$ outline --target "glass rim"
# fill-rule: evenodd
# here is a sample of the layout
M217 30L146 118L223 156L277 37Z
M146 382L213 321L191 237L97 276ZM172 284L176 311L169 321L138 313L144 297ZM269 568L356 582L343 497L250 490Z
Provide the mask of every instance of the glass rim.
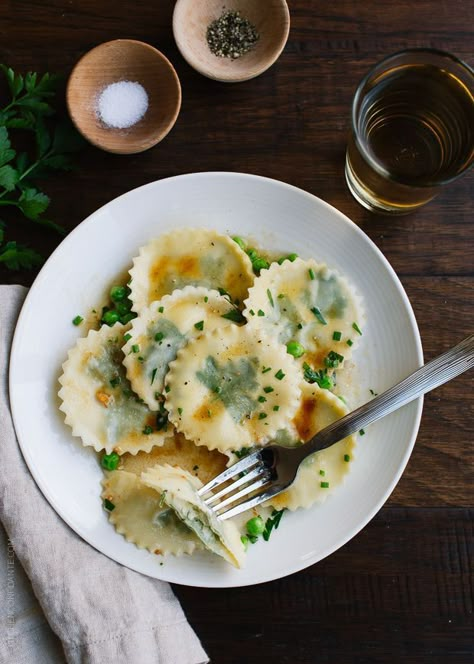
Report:
M390 61L403 55L415 54L432 54L446 58L466 71L468 75L472 77L474 84L474 69L461 59L448 52L443 50L425 47L413 48L403 49L387 56L377 62L363 77L358 84L353 99L351 109L351 127L355 142L358 149L363 157L367 162L378 174L391 181L409 187L426 188L439 187L454 181L473 167L474 163L474 159L455 175L445 179L414 184L413 181L409 182L394 176L373 156L369 153L361 141L357 127L356 116L356 108L364 87L368 82L376 70Z

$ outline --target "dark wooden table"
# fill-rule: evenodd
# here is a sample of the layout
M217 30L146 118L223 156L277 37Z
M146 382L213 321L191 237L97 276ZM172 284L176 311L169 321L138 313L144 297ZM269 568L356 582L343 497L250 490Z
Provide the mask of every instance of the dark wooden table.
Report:
M61 71L67 75L81 54L101 42L120 37L138 38L159 47L175 65L183 86L183 108L175 128L162 144L140 156L113 156L89 147L81 154L79 172L50 178L43 186L52 199L51 218L70 230L99 206L131 188L167 176L203 170L243 171L280 179L314 193L346 213L374 240L396 270L411 299L419 325L426 358L431 358L474 330L474 178L472 172L448 188L429 206L405 218L393 219L369 214L352 199L343 180L343 163L350 102L357 82L372 64L387 54L408 47L428 46L448 50L474 65L473 4L465 0L376 0L290 1L292 25L288 44L277 65L255 80L236 85L219 84L201 77L183 61L174 43L171 29L172 1L162 0L148 3L129 0L2 0L0 7L0 60L20 70ZM426 397L423 419L415 450L402 479L387 504L360 534L331 557L296 575L252 588L231 590L205 590L182 587L174 588L214 663L343 664L396 663L465 664L473 662L472 617L472 482L474 403L472 372ZM58 237L17 221L10 238L25 241L48 253L58 244ZM31 284L33 272L2 273L0 281Z

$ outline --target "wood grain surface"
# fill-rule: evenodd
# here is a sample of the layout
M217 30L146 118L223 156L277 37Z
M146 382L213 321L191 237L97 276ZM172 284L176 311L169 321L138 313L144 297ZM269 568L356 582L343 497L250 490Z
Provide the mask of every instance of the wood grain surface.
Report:
M176 126L159 146L140 155L116 156L89 147L80 155L78 172L55 176L44 182L44 190L52 197L51 218L70 230L95 209L129 189L163 177L203 170L243 171L280 179L320 196L353 219L378 245L399 275L413 305L428 360L474 330L474 178L472 172L445 189L435 201L411 216L395 219L369 214L352 199L344 183L343 168L350 102L359 78L381 57L407 47L432 47L448 50L474 65L473 3L465 0L376 0L290 1L291 25L289 41L277 64L260 77L242 84L228 85L208 80L191 69L178 53L171 32L172 1L138 3L133 0L3 0L0 4L0 60L19 70L61 71L67 76L82 53L99 43L120 37L144 40L164 52L176 68L182 84L183 104ZM474 397L472 372L428 396L414 453L401 480L385 507L359 535L328 559L291 577L252 588L221 591L175 587L177 594L215 664L247 663L306 664L360 664L397 663L466 664L473 662L472 578L473 456ZM13 215L9 219L12 236L49 254L60 241L56 235L31 227ZM31 284L34 273L1 273L0 282Z

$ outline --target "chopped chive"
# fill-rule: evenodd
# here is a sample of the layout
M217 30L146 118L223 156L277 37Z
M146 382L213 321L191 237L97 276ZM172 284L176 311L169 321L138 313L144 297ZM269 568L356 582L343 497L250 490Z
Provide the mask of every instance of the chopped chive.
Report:
M243 315L239 309L233 309L231 310L225 314L221 315L221 317L225 319L230 320L237 323L241 323L245 322L245 319Z
M78 315L72 320L73 325L78 326L82 323L84 319L82 316Z
M153 434L153 427L149 426L151 425L146 425L143 430L143 434L148 435L150 435L152 432Z
M360 429L359 431L359 435L361 436L365 435L365 431L364 429Z
M142 356L138 356L137 359L138 362L143 363L144 361L144 357Z
M263 310L259 309L257 313L257 315L261 317L265 316L265 314Z
M329 482L321 482L320 484L321 488L329 488Z
M110 383L111 387L113 388L117 387L120 383L120 378L118 377L116 377L112 379L111 378Z
M287 258L290 262L294 262L298 256L298 254L294 253L292 253L288 255Z
M275 405L274 407L273 405L273 411L277 412L277 410L278 412L280 407L279 405Z
M369 390L372 396L377 396L377 393L373 390L369 388Z
M199 468L199 466L198 465L194 465L193 467L193 471L197 471Z
M178 407L177 411L180 416L181 416L183 412L183 408L182 407Z
M303 325L300 323L298 323L297 328L299 329L303 329Z
M267 418L267 414L263 412L262 412L260 413L259 414L259 415L258 419L261 420Z
M339 331L334 331L333 333L333 337L332 337L334 341L340 341L342 336L342 333Z
M194 325L195 329L202 331L204 326L204 320L200 321L195 324Z
M133 353L135 353L139 352L140 348L139 349L139 345L135 344L133 345L132 345L131 349Z
M248 536L242 535L240 539L245 551L247 551L249 544L249 540Z
M159 342L163 340L165 336L163 332L157 332L154 337L155 341Z
M157 368L154 368L152 371L151 378L151 382L150 384L152 385L155 379L157 371Z
M350 455L348 454L344 454L344 458L343 456L345 462L349 462L350 460Z
M216 290L218 290L219 294L223 296L228 298L229 302L233 303L232 302L232 299L229 293L223 288L220 287Z
M271 367L263 367L262 372L262 374L264 374L270 371L271 371Z
M159 502L157 507L161 508L165 505L167 490L165 490L161 493Z
M165 312L164 311L164 307L162 306L161 306L158 308L158 312L161 313Z
M207 411L207 416L210 418L212 416L212 412L209 408Z
M356 322L353 322L352 327L359 335L362 335L362 332Z
M337 395L339 400L345 404L346 405L347 405L347 401L346 400L342 395Z
M325 476L325 471L321 469L320 468L319 473L321 476Z
M278 299L283 299L285 297L283 293L281 293L277 295Z
M264 392L266 393L270 393L274 391L274 388L270 386L266 386L265 388L264 386Z
M127 343L132 337L132 335L128 333L124 335L124 342Z
M322 325L327 325L327 322L324 317L322 313L318 307L314 307L310 309L312 310L311 311Z
M250 309L249 311L250 315L255 316L255 313L253 309Z
M118 468L120 461L120 457L117 453L113 452L109 454L104 454L101 459L101 466L105 469L111 471L115 470Z
M337 368L339 365L344 359L344 357L334 351L330 351L330 352L326 358L324 358L324 363L326 367L331 368Z
M310 279L313 280L315 279L315 274L313 270L313 269L310 268L308 271Z
M267 401L267 399L262 395L260 396L259 396L257 400L259 401L257 402L263 403Z
M346 343L350 348L353 344L353 341L350 339L349 338L346 342Z
M209 299L208 296L205 296L204 298L204 302L207 303Z
M276 372L275 376L278 380L282 380L285 376L285 375L281 369L280 369Z
M165 387L165 393L169 393L171 388L169 387L171 386L167 385Z
M274 302L273 297L271 293L270 289L267 289L267 296L272 307L274 307Z
M104 507L107 511L112 511L115 509L115 505L109 500L106 498L103 503Z

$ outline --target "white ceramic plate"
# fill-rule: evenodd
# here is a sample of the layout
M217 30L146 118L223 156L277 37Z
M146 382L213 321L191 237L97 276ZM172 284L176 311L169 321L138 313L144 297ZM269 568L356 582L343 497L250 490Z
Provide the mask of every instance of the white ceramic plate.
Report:
M415 402L372 426L360 440L356 460L345 484L321 506L286 514L267 544L263 540L250 547L246 568L239 571L205 553L179 558L168 557L161 566L157 557L126 542L108 522L99 500L101 473L94 453L73 438L58 409L57 389L62 362L81 331L70 323L76 315L88 311L101 300L105 290L130 264L139 247L153 237L178 226L211 227L223 232L253 237L262 246L282 253L291 252L325 261L345 274L365 299L367 322L356 357L363 377L359 400L369 399L369 386L379 393L422 364L422 350L417 326L409 301L395 273L378 249L354 223L320 199L283 183L259 177L233 173L201 173L161 180L134 190L109 203L90 216L65 239L44 266L29 293L21 313L14 338L10 374L10 392L13 415L20 446L32 474L48 501L73 530L105 555L141 573L180 584L213 587L245 586L283 577L319 561L346 543L376 514L393 489L409 458L419 425L423 401Z

